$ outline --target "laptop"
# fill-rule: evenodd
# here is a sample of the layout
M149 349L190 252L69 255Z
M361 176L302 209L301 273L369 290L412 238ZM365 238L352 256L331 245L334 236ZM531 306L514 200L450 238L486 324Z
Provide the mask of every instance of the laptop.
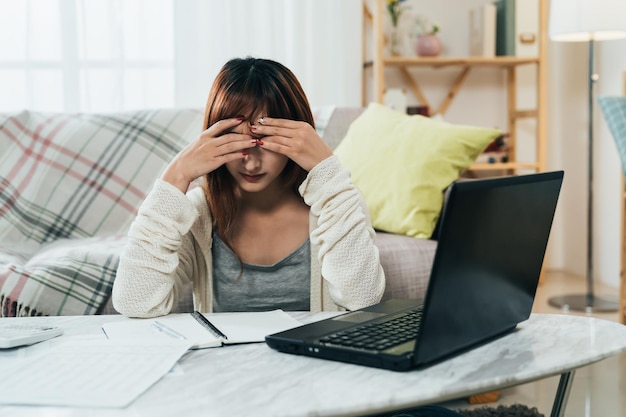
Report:
M282 352L399 371L426 367L502 336L514 330L519 323L529 318L539 280L546 248L563 179L563 171L550 172L454 182L448 189L449 196L442 210L437 236L438 244L424 301L395 299L285 331L266 336L266 343L272 348ZM396 335L385 335L391 329Z

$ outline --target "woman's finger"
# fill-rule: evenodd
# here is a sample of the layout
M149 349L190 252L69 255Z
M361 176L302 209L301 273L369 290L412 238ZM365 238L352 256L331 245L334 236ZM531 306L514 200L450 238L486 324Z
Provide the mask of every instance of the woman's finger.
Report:
M243 122L244 118L242 117L236 117L232 118L220 120L210 126L201 133L202 136L207 137L216 137L221 136L228 132L228 130L233 128L237 126Z

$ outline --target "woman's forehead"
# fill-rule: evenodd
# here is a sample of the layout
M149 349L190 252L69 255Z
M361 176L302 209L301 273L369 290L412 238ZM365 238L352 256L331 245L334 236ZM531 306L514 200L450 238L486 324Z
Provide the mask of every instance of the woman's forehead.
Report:
M252 107L254 108L250 108L243 110L242 114L249 122L254 123L260 118L264 116L267 116L267 112L265 108L266 107Z

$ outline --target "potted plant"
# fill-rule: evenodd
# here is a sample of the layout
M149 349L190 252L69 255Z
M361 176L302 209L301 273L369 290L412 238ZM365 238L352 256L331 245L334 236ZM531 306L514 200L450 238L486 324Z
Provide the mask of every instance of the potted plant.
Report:
M416 54L419 56L440 56L442 49L441 39L436 35L440 30L439 26L433 23L425 16L418 15L415 20L415 35L417 36L416 45Z

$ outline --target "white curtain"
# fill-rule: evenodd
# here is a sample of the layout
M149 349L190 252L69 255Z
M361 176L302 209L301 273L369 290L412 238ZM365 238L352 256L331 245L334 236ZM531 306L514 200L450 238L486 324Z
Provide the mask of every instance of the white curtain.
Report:
M313 105L361 105L362 29L362 0L51 0L0 0L0 112L26 109L46 111L95 112L164 107L202 107L213 79L221 66L230 58L250 55L278 60L293 70L302 83Z

